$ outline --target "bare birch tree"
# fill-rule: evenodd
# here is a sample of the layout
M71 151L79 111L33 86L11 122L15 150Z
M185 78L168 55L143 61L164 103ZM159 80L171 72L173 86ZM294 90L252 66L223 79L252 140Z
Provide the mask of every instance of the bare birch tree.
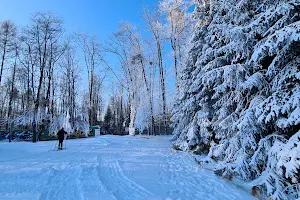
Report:
M125 78L126 85L125 88L128 92L129 98L128 98L130 110L130 114L129 133L131 135L135 135L135 123L137 111L138 102L138 98L137 89L138 91L137 76L136 71L134 68L134 64L131 59L132 59L132 56L130 47L131 47L129 39L127 34L126 25L122 24L121 24L118 32L114 33L107 43L106 51L107 51L116 55L119 60L120 63L123 70L123 74Z
M75 34L75 41L83 52L86 68L88 73L89 85L89 120L90 124L94 123L93 115L93 111L92 106L93 108L94 87L93 86L95 82L95 69L99 67L101 63L100 44L97 42L96 37L87 35L85 34Z
M141 37L141 34L137 28L132 26L131 24L125 24L124 23L123 28L126 33L130 46L128 47L130 48L132 53L131 58L131 64L135 66L138 69L142 69L138 72L140 73L139 77L141 77L143 83L146 90L147 95L146 98L149 104L150 108L150 113L147 115L149 116L148 123L148 131L150 135L154 135L154 106L152 93L151 82L151 74L146 74L146 70L149 69L149 65L151 65L152 61L147 60L146 52L145 51L145 47L147 43L144 42Z
M0 32L0 43L1 57L0 76L0 85L3 78L3 73L4 67L6 60L7 54L14 50L13 49L14 44L16 35L16 26L10 21L8 20L1 23Z
M73 126L75 121L76 115L76 101L78 92L76 88L79 81L80 68L79 67L79 62L76 57L76 54L75 49L71 44L69 41L65 47L64 55L63 53L60 63L60 87L61 91L62 101L64 101L63 105L62 110L69 113L71 122Z
M167 115L166 96L165 75L165 70L163 64L163 53L162 55L163 47L163 33L162 29L161 16L159 12L152 12L152 14L149 10L145 9L144 10L144 15L145 21L148 26L149 29L155 42L157 55L157 63L159 70L159 80L161 93L162 101L162 114L164 126L164 134L167 134Z
M51 13L36 13L32 18L30 26L26 28L27 35L33 43L31 47L33 52L35 57L36 55L37 62L36 64L39 71L38 79L38 85L35 99L34 112L35 115L33 120L34 132L33 142L36 142L35 125L35 117L37 113L41 103L41 95L45 80L45 74L47 65L50 61L51 51L51 44L59 39L62 33L62 21Z
M165 33L170 42L172 48L173 54L174 65L176 82L176 87L178 87L177 81L178 79L178 68L182 60L182 48L186 39L189 29L191 25L192 19L191 15L188 14L188 10L191 4L191 1L183 0L162 0L159 4L159 9L162 14L166 16Z
M7 118L9 119L12 113L13 99L16 95L17 92L15 88L16 69L17 68L18 60L19 49L17 40L15 40L14 49L14 61L12 65L12 69L10 81L11 89L10 88L9 99L8 109Z

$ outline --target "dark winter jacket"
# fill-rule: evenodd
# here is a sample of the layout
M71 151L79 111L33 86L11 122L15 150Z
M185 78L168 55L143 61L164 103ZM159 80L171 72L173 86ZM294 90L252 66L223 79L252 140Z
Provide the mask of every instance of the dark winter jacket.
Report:
M58 139L61 140L65 139L64 138L64 136L66 133L62 128L59 132L58 130L57 136L58 134Z

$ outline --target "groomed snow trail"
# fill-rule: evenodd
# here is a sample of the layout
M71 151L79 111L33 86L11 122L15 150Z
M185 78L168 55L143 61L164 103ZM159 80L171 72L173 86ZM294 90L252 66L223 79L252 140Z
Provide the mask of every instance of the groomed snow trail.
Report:
M249 200L254 198L245 191L218 177L211 172L200 168L189 154L182 152L177 152L171 149L170 137L156 137L102 136L98 138L73 140L66 141L68 149L61 151L53 151L56 142L40 142L35 144L26 142L0 143L0 200L7 200L83 200L87 199L96 200L200 200Z

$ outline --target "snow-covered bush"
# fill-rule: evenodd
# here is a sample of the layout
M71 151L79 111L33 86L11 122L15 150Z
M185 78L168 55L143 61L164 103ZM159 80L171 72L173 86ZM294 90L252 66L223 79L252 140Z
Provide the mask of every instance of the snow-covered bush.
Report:
M53 121L50 125L49 130L50 135L56 135L58 131L62 128L64 128L64 131L66 131L68 135L69 134L73 132L73 128L70 123L70 117L68 112L67 114L63 114L58 117L54 120Z
M90 131L90 126L88 122L83 120L76 120L74 124L74 130L76 130L81 132L86 136L84 137L88 137L88 135Z
M174 138L174 145L183 150L198 151L203 144L209 144L209 150L206 160L217 161L216 169L221 169L224 175L232 174L248 180L258 179L263 176L260 183L266 195L276 199L288 199L297 190L300 178L299 155L300 100L300 0L223 0L219 1L203 1L195 11L195 16L200 19L190 43L190 48L185 64L180 74L179 89L173 114Z

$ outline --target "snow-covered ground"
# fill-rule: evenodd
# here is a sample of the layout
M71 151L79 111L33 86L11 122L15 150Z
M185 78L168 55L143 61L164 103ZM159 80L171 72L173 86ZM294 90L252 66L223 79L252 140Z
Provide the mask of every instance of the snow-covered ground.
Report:
M211 172L200 168L189 154L172 150L168 137L138 137L102 136L94 139L66 140L67 149L62 151L53 151L56 142L40 142L35 144L26 142L0 143L0 200L25 199L32 200L37 199L44 200L80 200L85 199L114 200L136 200L176 200L206 200L211 199L220 200L241 200L254 199L250 194L225 180L219 178Z

